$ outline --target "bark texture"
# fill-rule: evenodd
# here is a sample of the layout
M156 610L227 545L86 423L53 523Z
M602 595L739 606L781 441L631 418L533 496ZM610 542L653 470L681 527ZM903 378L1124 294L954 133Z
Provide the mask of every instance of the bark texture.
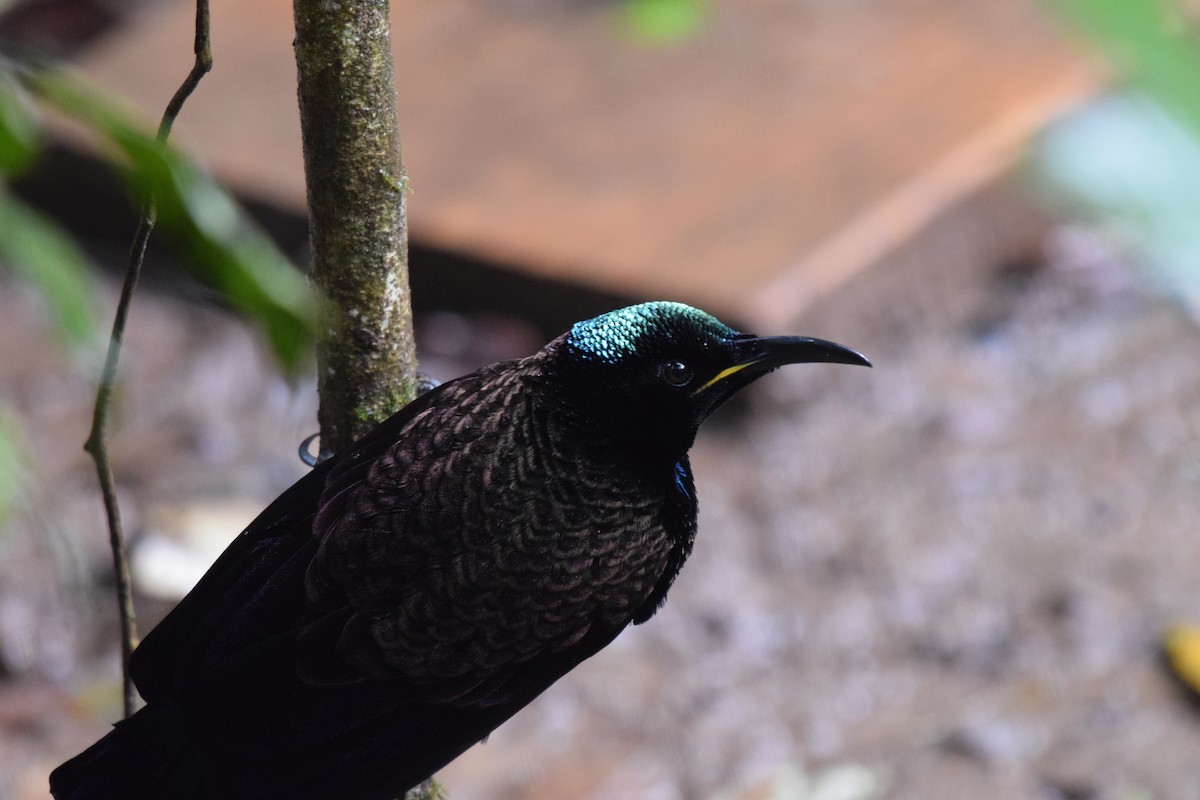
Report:
M406 192L397 125L388 2L384 0L295 0L296 39L295 46L299 77L299 96L311 231L312 258L311 279L322 300L317 349L321 449L325 454L342 448L408 402L416 393L416 369L407 268Z

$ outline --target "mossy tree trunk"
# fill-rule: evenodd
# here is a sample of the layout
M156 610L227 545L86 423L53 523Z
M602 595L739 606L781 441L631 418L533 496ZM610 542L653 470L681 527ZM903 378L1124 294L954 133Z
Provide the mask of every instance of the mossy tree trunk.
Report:
M321 451L328 454L347 445L416 396L416 370L407 269L406 191L397 124L388 2L384 0L294 0L300 107L311 230L312 260L311 277L322 302L317 348Z
M317 342L319 417L322 453L331 453L347 445L415 397L417 376L407 265L406 181L401 159L396 109L388 0L294 0L299 96L312 247L311 278L321 303ZM429 780L409 793L408 800L425 800L443 796L439 785Z

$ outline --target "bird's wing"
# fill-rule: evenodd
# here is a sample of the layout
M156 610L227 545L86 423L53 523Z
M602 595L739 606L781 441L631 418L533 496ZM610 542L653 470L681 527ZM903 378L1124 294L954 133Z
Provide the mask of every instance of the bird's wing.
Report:
M541 426L524 424L528 409L509 401L522 395L504 384L510 373L456 389L467 394L429 409L362 478L327 490L340 500L323 505L315 525L322 538L306 576L311 621L297 640L301 676L314 685L331 685L364 678L401 681L421 698L436 702L472 703L507 702L506 676L521 664L572 647L597 627L610 638L626 624L660 572L662 558L654 532L630 530L623 522L633 500L584 506L560 465L542 462L555 457L554 448L528 438L540 435ZM620 535L642 535L652 546L634 547Z
M405 425L455 384L452 380L417 398L357 442L314 468L273 501L228 547L188 595L145 638L132 654L131 671L140 692L148 702L178 696L199 673L266 638L293 630L305 612L304 575L320 540L312 525L323 507L338 500L328 489L352 485L386 452Z
M198 686L252 685L255 678L331 688L370 679L409 687L404 694L437 702L501 702L508 669L548 651L561 651L587 635L592 626L592 585L572 565L572 528L582 540L594 526L619 530L623 505L613 504L611 525L599 516L567 518L542 465L526 461L536 447L500 408L511 389L493 375L489 381L475 374L446 383L416 400L354 444L323 463L277 498L227 549L197 585L136 650L131 669L140 692L150 702L197 695ZM616 558L607 565L607 580L620 592L639 592L639 582L614 573L627 565ZM611 638L629 619L620 613L606 618L604 637ZM535 607L525 602L543 589L548 600Z

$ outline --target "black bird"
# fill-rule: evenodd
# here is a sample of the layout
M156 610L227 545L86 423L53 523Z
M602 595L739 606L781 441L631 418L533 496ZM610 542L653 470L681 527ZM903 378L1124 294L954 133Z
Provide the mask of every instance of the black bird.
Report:
M732 394L775 367L800 361L870 365L862 355L829 341L798 337L761 338L737 332L705 313L680 303L651 301L580 322L531 357L497 364L438 386L317 467L274 501L233 543L186 598L136 649L130 669L147 706L50 776L57 800L385 800L398 797L486 736L575 666L607 645L630 623L641 624L655 613L692 548L698 506L687 454L701 421Z

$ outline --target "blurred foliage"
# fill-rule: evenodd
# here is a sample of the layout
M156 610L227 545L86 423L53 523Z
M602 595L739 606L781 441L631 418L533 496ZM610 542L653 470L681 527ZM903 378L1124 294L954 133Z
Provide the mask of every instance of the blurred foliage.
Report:
M29 167L38 155L40 123L31 97L82 124L100 140L139 204L155 199L158 222L179 247L195 274L261 328L285 369L296 370L310 350L313 333L313 302L305 278L212 178L176 150L157 141L152 130L77 75L58 70L5 70L0 66L0 172L12 176ZM86 338L94 327L90 286L81 250L62 229L0 187L0 229L7 231L0 239L0 260L38 286L71 340Z
M3 407L0 407L0 523L7 519L13 512L26 486L28 471L25 466L26 456L19 430ZM4 526L0 526L1 534Z
M621 9L625 29L634 40L653 45L672 45L696 36L711 17L711 5L705 0L624 0Z
M1046 182L1047 194L1072 211L1098 221L1114 241L1130 249L1155 280L1179 298L1194 312L1200 311L1200 197L1200 140L1157 104L1140 95L1127 94L1103 98L1048 129L1039 140L1037 155L1038 180Z
M1111 230L1115 230L1167 290L1179 298L1194 320L1200 321L1200 135L1200 8L1181 0L1048 0L1045 2L1097 46L1129 89L1124 94L1105 97L1045 132L1037 150L1036 164L1058 194L1094 213ZM1165 631L1162 640L1165 662L1172 675L1194 694L1200 694L1200 627L1181 624Z
M8 181L34 167L41 152L45 128L38 107L43 106L82 124L103 146L140 207L153 198L159 224L178 245L195 274L260 327L283 368L296 371L311 350L314 320L313 301L305 278L254 224L225 191L184 156L157 141L154 132L76 75L0 61L0 264L39 290L61 336L80 354L100 342L88 257L65 229L22 201L9 189ZM22 488L28 457L17 430L0 405L0 524L11 514Z
M36 157L40 142L39 130L32 101L22 89L12 73L0 69L0 174L18 174L30 167Z
M73 347L96 342L96 317L85 255L65 231L50 219L21 202L0 183L0 228L4 233L0 238L0 263L7 266L39 290L56 322L55 327Z
M41 146L40 126L33 101L11 72L0 70L0 232L0 261L40 290L56 323L56 328L72 346L80 346L95 340L96 320L85 255L67 233L53 221L22 202L9 192L2 177L19 175L34 164Z
M1200 40L1197 36L1195 15L1182 0L1046 0L1047 4L1097 48L1128 87L1125 93L1102 98L1047 130L1037 143L1034 165L1057 199L1100 222L1152 270L1154 278L1183 300L1194 315L1200 311L1200 232L1195 223L1200 213L1200 91Z
M1122 78L1179 117L1196 135L1200 137L1200 94L1196 90L1200 74L1200 42L1197 37L1195 13L1181 0L1046 0L1048 5L1096 45Z

